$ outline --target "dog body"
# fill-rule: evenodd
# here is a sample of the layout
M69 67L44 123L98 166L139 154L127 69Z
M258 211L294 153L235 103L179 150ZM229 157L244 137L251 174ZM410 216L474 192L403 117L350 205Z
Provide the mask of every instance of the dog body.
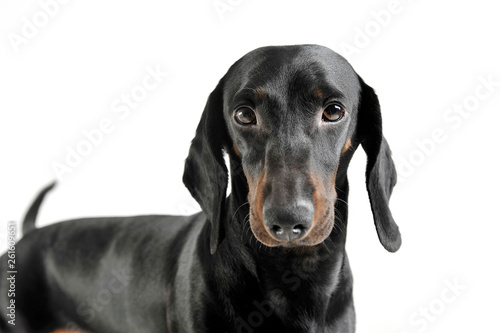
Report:
M400 247L401 237L387 205L396 177L388 146L382 135L380 112L377 97L344 59L329 49L312 45L261 48L250 52L232 66L209 97L188 156L183 181L204 211L192 216L150 216L82 219L55 224L33 231L37 211L50 186L41 193L28 213L24 223L25 235L17 245L16 310L16 327L8 324L9 317L1 318L0 327L4 332L47 332L70 328L96 333L157 332L354 332L355 320L352 296L352 277L345 249L348 193L347 170L351 158L358 145L362 145L367 154L367 187L379 240L391 253ZM0 306L7 306L6 289L4 275L0 283ZM5 255L0 264L3 275L7 271ZM224 161L223 151L229 155L230 173ZM229 178L231 182L231 195L225 197Z

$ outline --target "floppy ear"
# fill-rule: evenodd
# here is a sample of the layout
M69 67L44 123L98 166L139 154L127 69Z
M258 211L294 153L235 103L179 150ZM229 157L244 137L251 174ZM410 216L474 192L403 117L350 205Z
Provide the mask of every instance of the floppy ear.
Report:
M401 235L389 208L389 199L397 179L396 171L389 146L382 133L382 121L379 102L377 96L372 88L364 83L362 79L358 77L361 85L360 100L358 111L358 132L361 140L361 144L367 155L366 180L366 184L373 216L376 228L380 242L388 251L393 252L397 251L401 244Z
M185 162L183 181L191 194L200 205L202 209L211 223L210 248L210 252L214 254L224 235L221 225L224 217L224 209L228 179L228 171L223 158L223 148L228 139L227 129L223 117L223 105L222 88L223 84L221 79L218 85L209 97L197 128L195 136L191 144L188 156Z

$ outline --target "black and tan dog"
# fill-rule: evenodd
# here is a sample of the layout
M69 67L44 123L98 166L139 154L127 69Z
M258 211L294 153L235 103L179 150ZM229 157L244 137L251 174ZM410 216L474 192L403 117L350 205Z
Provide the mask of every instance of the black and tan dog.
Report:
M192 216L147 216L79 219L35 229L36 214L48 188L40 194L24 221L24 236L17 245L17 272L15 284L16 326L9 324L10 318L5 316L7 304L6 256L1 258L1 332L50 332L63 329L97 333L184 332L354 332L355 322L352 294L352 277L345 249L348 193L347 168L354 152L360 143L367 154L366 183L378 237L385 248L393 253L400 247L401 237L387 204L397 177L388 145L382 134L381 114L376 94L356 73L343 57L324 47L313 45L262 47L247 54L232 66L209 97L185 164L184 183L204 211ZM229 172L222 153L228 153L230 164ZM231 183L231 194L227 197L228 178Z

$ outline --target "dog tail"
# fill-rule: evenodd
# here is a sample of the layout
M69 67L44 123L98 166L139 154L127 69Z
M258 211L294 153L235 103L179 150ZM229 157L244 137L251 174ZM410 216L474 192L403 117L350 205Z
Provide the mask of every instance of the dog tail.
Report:
M38 212L42 202L46 194L56 186L56 180L42 190L38 195L30 207L24 218L23 223L23 235L25 235L32 230L36 229L35 223Z

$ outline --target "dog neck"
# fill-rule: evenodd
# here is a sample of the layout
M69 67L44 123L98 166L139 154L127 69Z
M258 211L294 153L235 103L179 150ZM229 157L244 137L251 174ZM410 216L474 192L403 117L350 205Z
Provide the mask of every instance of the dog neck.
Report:
M243 177L232 177L232 192L226 202L227 213L224 219L224 225L226 241L222 242L213 259L223 261L227 264L242 266L237 271L242 272L236 278L242 285L227 284L232 290L225 290L224 285L217 286L221 293L219 297L236 293L241 295L240 299L251 307L264 304L272 311L270 322L274 316L291 328L302 327L316 328L331 326L334 321L352 310L352 282L350 269L345 250L345 236L347 212L347 199L348 189L346 180L339 182L339 199L335 207L337 214L341 216L336 221L337 225L327 239L317 246L288 248L280 247L267 247L257 240L250 229L248 221L249 206L246 197L237 197L243 193L248 193L246 181ZM237 312L240 305L225 304L227 313ZM224 276L214 276L214 281L224 281ZM246 313L235 316L245 318Z

